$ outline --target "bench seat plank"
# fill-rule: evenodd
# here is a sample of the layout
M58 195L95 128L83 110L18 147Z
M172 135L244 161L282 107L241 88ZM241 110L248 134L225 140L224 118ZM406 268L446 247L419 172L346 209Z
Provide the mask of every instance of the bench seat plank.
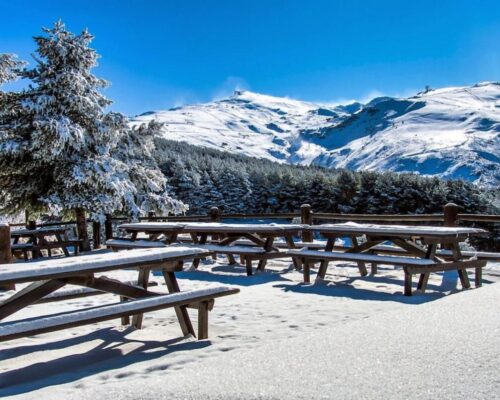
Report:
M109 320L124 316L158 310L164 308L186 306L191 303L196 303L211 300L215 298L238 293L239 289L222 286L213 288L189 291L138 299L125 302L116 303L74 311L65 312L57 314L30 318L22 320L0 323L0 341L4 341L26 336L38 334L93 323Z
M405 266L428 266L435 265L435 262L429 259L422 259L405 257L382 256L373 254L359 253L326 252L323 251L309 250L289 250L287 254L294 257L299 257L311 259L341 261L366 262L372 262L380 264L398 265Z
M231 254L257 255L262 255L268 253L265 249L257 246L230 245L206 244L194 244L193 247L207 250L208 251L216 253ZM182 247L191 247L191 245L187 244L183 244ZM178 247L174 245L173 248ZM282 253L286 256L285 252Z
M120 249L148 248L157 248L168 247L164 242L157 241L141 240L135 240L135 241L124 239L108 239L105 244L110 247Z

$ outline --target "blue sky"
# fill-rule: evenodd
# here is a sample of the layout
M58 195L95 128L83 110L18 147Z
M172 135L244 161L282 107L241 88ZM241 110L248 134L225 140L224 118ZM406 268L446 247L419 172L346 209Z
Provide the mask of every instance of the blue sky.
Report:
M273 95L290 97L313 101L335 102L353 99L365 100L378 94L408 95L428 85L435 87L470 84L486 80L500 81L500 1L496 0L397 0L263 1L259 0L205 1L142 1L0 0L0 52L16 53L28 61L35 47L31 36L40 34L42 26L49 26L60 17L70 30L77 32L86 27L96 36L92 46L103 56L95 74L112 82L105 94L115 102L113 109L132 115L150 110L164 109L181 104L206 101L227 95L236 87Z

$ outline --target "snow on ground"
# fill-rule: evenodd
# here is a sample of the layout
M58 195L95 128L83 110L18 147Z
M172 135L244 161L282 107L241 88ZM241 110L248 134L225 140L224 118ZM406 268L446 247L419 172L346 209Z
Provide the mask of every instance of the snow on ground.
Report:
M0 343L0 395L16 398L81 399L114 398L118 399L315 398L492 398L500 396L500 318L498 307L500 297L500 264L490 264L484 271L484 287L455 293L440 291L441 274L432 274L426 295L402 296L403 271L387 266L379 266L379 275L360 278L355 264L337 264L336 268L330 267L325 284L307 285L301 283L302 274L292 269L288 260L271 260L268 272L247 278L244 266L227 266L222 257L217 262L207 261L198 270L179 273L181 289L199 289L224 284L240 288L240 293L217 300L210 317L210 340L196 342L191 338L179 338L180 332L172 309L162 310L146 315L143 330L121 329L117 320ZM32 316L38 313L51 313L115 301L109 294L31 307L9 318L14 319ZM122 271L111 275L128 281L136 276L136 271ZM166 291L165 285L161 285L153 290ZM197 313L191 312L195 323ZM162 282L159 275L153 279Z

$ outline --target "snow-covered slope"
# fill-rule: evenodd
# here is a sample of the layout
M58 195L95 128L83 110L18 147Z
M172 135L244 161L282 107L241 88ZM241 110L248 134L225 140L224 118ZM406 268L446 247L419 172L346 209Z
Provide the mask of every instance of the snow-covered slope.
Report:
M354 103L344 106L330 106L268 96L245 91L238 91L230 98L205 104L187 106L165 111L144 113L133 120L134 124L156 119L165 123L163 131L165 138L247 155L296 164L314 164L331 167L343 167L355 170L376 170L409 171L449 178L462 178L486 185L499 185L500 178L500 83L482 83L469 87L454 87L428 91L406 99L385 97L375 99L365 105Z

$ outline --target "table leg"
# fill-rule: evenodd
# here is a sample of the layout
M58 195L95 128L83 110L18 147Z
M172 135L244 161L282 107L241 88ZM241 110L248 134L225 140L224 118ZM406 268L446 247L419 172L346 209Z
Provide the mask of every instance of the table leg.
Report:
M321 261L317 276L317 280L321 280L325 277L329 261L325 260ZM335 243L336 237L328 237L327 243L325 247L325 252L331 252L333 249ZM304 266L305 268L305 264L304 262Z
M462 287L462 288L466 289L470 288L470 283L467 271L464 267L464 269L459 269L457 270L458 274ZM462 257L458 242L453 242L452 247L453 259L454 261L458 261L463 258Z
M186 306L176 306L175 310L182 332L184 336L190 334L196 337ZM179 287L174 272L168 271L164 269L162 272L168 289L170 293L180 292Z
M367 271L366 264L363 262L358 262L357 265L358 265L358 269L360 273L361 276L365 276L369 273ZM351 236L351 240L353 244L353 248L358 247L359 245L358 241L356 236Z
M201 244L202 245L206 244L208 236L208 234L206 233L202 233L199 238L195 239L197 240L197 244ZM198 267L200 262L200 258L195 258L193 261L193 266L196 270ZM196 233L194 236L198 237L197 236Z
M288 235L284 235L286 236L284 237L287 244L288 249L295 249L296 247L295 243L293 240L293 236ZM292 260L294 267L295 270L300 270L302 263L296 257L292 257Z
M270 252L272 250L274 241L274 237L271 236L267 238L264 245L264 249L266 252ZM267 261L265 258L260 260L259 261L257 269L259 271L264 271Z
M252 263L252 258L250 256L246 256L245 259L246 270L247 276L251 276L253 274Z
M430 274L429 272L425 272L421 274L420 275L419 280L417 285L417 289L422 293L426 293L425 292ZM434 259L437 248L437 243L433 243L428 246L428 247L424 258L429 259Z
M141 268L139 271L138 281L138 285L146 289L148 288L150 273L150 269L148 268ZM137 329L141 329L142 327L143 317L143 313L139 314L137 314L133 316L132 321L132 325Z
M404 273L405 277L404 282L404 295L407 296L412 296L412 276L411 272L404 268Z
M306 259L302 259L303 271L303 279L304 283L310 283L310 269L311 265Z

